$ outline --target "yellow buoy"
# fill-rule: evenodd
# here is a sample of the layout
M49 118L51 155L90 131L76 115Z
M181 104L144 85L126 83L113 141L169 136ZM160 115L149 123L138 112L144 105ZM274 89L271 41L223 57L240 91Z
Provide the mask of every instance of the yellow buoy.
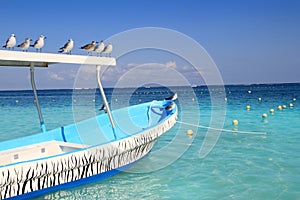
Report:
M285 109L288 107L285 105L283 105L282 108Z
M270 109L270 113L273 114L274 113L274 109Z
M19 102L18 98L17 100L15 100L16 103L20 103Z
M290 102L289 107L292 108L293 106L292 102L291 104Z
M282 106L278 106L278 110L282 110Z
M260 97L259 96L258 101L261 101L263 99Z
M248 110L250 110L251 106L249 105L247 105L246 108Z
M293 101L296 101L296 98L293 98Z
M223 100L227 102L228 99L227 98L223 98L225 99Z
M263 113L262 116L262 118L267 118L269 116L265 113Z
M239 121L238 123L238 120L233 120L232 123L234 125L238 125Z
M190 129L186 131L186 134L189 135L193 135L193 130Z

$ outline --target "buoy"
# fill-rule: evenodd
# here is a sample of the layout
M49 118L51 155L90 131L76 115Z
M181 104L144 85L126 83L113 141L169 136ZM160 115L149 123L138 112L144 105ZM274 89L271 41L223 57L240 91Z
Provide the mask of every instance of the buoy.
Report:
M233 120L232 123L234 125L238 125L239 121L238 123L238 120Z
M76 102L76 99L73 99L73 102Z
M250 110L251 106L249 105L247 105L246 108L248 110Z
M223 98L225 99L223 100L227 102L228 99L227 98Z
M91 100L94 102L95 102L95 99Z
M288 107L285 105L283 105L282 108L285 109Z
M263 99L259 97L258 100L259 101L261 101Z
M250 94L253 92L250 90L247 92Z
M270 109L270 113L273 114L274 113L274 109Z
M139 99L139 103L140 102L143 100Z
M195 98L192 98L192 101L195 101Z
M289 107L292 108L293 106L292 102L291 104L290 102Z
M193 130L190 129L186 131L186 134L191 136L192 134L193 136Z
M278 110L282 110L282 106L278 106Z
M17 100L15 100L16 103L20 103L19 102L18 98Z
M296 98L293 98L293 101L296 101Z
M116 102L119 100L116 98L115 101Z
M262 116L262 118L267 118L269 116L265 113L263 113Z

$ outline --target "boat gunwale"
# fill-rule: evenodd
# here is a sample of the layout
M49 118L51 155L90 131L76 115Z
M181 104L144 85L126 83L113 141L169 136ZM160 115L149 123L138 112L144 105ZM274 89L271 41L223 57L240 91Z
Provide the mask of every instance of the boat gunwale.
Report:
M117 142L127 139L131 137L135 137L140 135L144 133L145 131L149 131L157 126L158 126L164 123L174 116L177 117L178 112L176 104L175 105L175 106L171 113L164 118L165 119L161 121L156 124L143 129L144 130L138 131L136 132L131 135L128 135L124 137L117 139L118 140L109 141L99 144L91 145L87 147L80 148L73 151L63 153L35 159L30 160L26 160L9 164L5 165L0 165L0 169L13 166L13 165L17 165L26 163L35 162L43 160L45 160L53 158L67 155L88 150L102 146L108 145ZM97 116L83 120L77 123L83 123L91 119L99 117L101 115L97 115ZM146 103L134 105L132 107L144 105L151 104L151 102L148 102ZM130 107L125 107L118 110L124 109L128 109ZM70 124L66 126L75 125L76 125L76 123L74 124ZM46 134L47 132L45 133L38 133L41 134ZM167 102L165 101L158 101L161 102ZM51 129L53 130L48 130L51 131L56 129ZM60 128L55 128L58 129ZM37 144L39 143L34 143Z

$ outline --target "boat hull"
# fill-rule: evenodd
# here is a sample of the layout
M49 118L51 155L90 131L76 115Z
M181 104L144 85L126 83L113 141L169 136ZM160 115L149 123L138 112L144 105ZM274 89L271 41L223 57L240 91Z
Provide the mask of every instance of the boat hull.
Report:
M6 166L0 168L0 185L1 199L13 198L14 199L23 199L39 195L64 188L72 187L94 181L103 179L113 175L129 167L134 163L144 157L152 148L157 138L172 127L176 123L177 117L177 111L158 125L147 129L135 135L109 143L100 145L96 145L73 152L63 154L46 158L43 158L31 161L26 161Z

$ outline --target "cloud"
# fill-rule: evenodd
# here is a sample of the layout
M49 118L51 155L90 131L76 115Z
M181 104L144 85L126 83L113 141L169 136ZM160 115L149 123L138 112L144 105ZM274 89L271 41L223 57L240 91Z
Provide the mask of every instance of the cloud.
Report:
M53 72L48 72L48 77L49 77L54 80L61 80L59 81L64 80L64 77L61 76Z
M139 65L140 64L134 63L129 63L128 62L127 67L135 67Z
M82 65L80 68L80 72L85 73L91 74L95 74L96 72L96 67L95 66L87 65Z
M168 67L174 67L175 68L177 66L175 61L168 61L165 65Z

